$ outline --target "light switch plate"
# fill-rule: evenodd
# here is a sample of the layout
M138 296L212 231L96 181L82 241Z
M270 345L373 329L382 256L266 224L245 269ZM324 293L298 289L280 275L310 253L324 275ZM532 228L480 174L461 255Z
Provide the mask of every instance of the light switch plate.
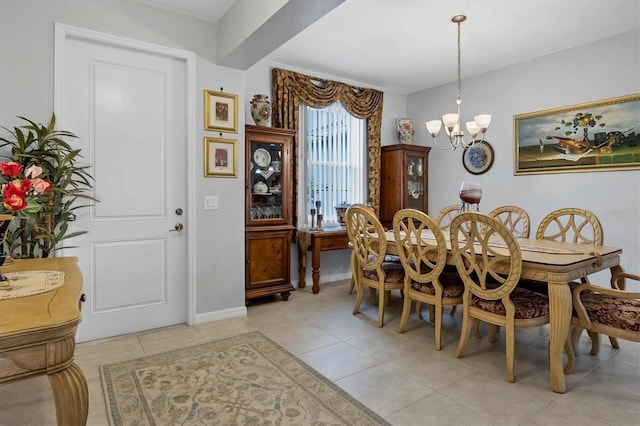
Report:
M218 196L205 196L204 201L205 207L204 205L205 210L218 210L219 208L219 201Z

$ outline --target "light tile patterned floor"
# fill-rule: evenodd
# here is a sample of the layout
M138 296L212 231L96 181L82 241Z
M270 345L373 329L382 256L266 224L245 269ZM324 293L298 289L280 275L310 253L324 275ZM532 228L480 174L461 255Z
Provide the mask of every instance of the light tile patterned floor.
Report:
M589 341L584 332L574 372L567 376L568 391L564 395L551 392L546 354L547 328L519 332L516 338L516 383L507 383L504 349L504 333L500 333L496 343L471 337L464 357L459 359L454 356L459 336L461 316L445 314L443 329L443 350L435 352L432 322L418 320L414 312L404 334L397 333L401 309L399 293L394 294L382 329L377 327L377 308L370 305L366 297L357 317L351 314L355 296L347 294L348 280L322 285L320 294L313 295L309 288L296 290L286 303L277 296L268 302L249 304L247 317L202 324L191 327L182 325L78 345L75 358L88 379L90 398L89 425L108 425L106 409L98 365L169 350L247 331L258 329L316 369L394 425L640 425L640 344L621 341L621 349L613 350L604 336L599 356L589 356ZM48 381L44 376L0 386L0 425L55 425L55 409Z

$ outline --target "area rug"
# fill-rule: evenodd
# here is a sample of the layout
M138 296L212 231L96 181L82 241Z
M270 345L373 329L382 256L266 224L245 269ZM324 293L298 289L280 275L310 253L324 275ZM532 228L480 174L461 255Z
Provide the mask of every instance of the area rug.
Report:
M354 399L330 381L261 333L257 331L182 349L100 367L110 421L114 425L344 425L388 425L386 421Z

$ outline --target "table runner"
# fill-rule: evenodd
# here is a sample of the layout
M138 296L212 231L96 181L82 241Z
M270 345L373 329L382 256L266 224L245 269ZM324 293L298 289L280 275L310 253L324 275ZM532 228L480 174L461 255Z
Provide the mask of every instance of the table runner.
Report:
M0 282L0 300L12 299L31 296L55 290L61 287L64 283L64 272L59 271L41 270L39 271L19 271L6 273L7 281Z
M581 251L577 251L560 247L549 247L545 245L544 240L540 240L541 244L536 244L536 240L518 238L517 240L522 251L537 252L539 253L554 254L583 255L592 253ZM506 244L500 240L490 241L489 246L496 248L506 248ZM430 240L435 240L435 237L431 231L425 230L422 234L422 238ZM388 242L394 242L395 238L392 231L387 231L386 235ZM446 243L450 243L450 234L444 233ZM464 242L464 239L459 239L459 242Z

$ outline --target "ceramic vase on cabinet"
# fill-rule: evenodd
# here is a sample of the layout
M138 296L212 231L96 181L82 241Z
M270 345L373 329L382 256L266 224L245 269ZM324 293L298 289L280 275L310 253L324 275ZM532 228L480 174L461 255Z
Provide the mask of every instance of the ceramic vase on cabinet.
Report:
M404 144L411 144L415 131L415 122L411 119L407 118L397 119L397 138L399 143Z
M250 102L251 106L251 114L254 121L257 126L266 126L269 121L271 117L271 113L272 109L267 95L256 94Z

